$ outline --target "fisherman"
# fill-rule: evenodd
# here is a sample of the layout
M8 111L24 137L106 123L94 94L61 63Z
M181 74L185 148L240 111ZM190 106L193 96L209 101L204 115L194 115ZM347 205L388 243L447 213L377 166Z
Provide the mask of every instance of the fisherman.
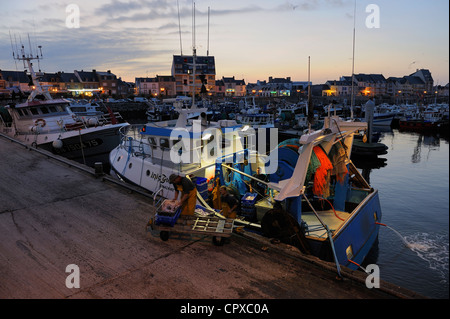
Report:
M236 217L239 204L239 202L233 195L229 193L227 187L225 186L221 186L220 188L220 192L221 196L220 199L222 207L222 211L221 212L226 218L230 218L235 219Z
M250 187L250 191L251 193L256 192L257 194L257 198L258 200L265 196L267 185L254 179L252 179L251 182ZM262 173L261 167L258 167L255 174L252 176L255 178L262 181L267 182L267 175Z
M191 180L186 177L182 177L176 174L172 174L169 178L169 182L174 185L175 193L174 200L176 201L180 192L181 192L180 204L182 207L181 215L194 215L196 203L197 191L195 186Z

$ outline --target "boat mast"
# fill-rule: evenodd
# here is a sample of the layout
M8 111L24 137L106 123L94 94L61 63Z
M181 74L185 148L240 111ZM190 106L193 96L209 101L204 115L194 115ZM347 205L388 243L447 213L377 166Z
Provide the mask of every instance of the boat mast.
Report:
M31 93L27 99L30 103L38 94L42 94L47 100L53 100L48 90L43 88L40 83L39 78L35 72L33 68L32 60L40 61L40 59L43 59L42 51L42 47L38 45L39 52L37 52L36 56L33 56L31 46L31 42L28 34L29 43L30 47L30 54L25 54L25 48L23 44L21 46L21 52L16 52L15 55L13 50L13 58L18 61L22 61L24 64L24 68L28 68L32 80L32 84L35 88ZM39 54L40 51L40 56Z
M354 74L355 54L355 40L356 20L356 0L355 0L354 5L354 17L353 36L353 44L352 63L352 79L351 98L351 119L353 119L354 98L354 81L355 79Z
M210 7L208 7L208 28L207 43L207 56L209 56L209 43L210 27Z
M196 80L196 48L195 29L195 2L193 1L192 26L192 30L193 36L192 34L193 48L193 87L192 100L192 104L191 109L195 108L195 98L196 88L195 84Z
M179 29L180 45L181 56L183 56L182 42L181 31L181 27L180 14L179 5L179 1L177 0L178 14Z

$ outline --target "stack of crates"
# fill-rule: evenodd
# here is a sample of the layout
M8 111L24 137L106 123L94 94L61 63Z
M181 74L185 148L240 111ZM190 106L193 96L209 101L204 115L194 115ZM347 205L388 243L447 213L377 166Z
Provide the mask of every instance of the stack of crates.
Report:
M198 176L195 180L197 191L199 192L203 199L207 199L209 195L208 192L208 183L207 178L199 177Z
M246 220L253 221L256 217L256 210L255 206L257 195L256 193L247 193L242 197L241 202L241 216L245 217Z

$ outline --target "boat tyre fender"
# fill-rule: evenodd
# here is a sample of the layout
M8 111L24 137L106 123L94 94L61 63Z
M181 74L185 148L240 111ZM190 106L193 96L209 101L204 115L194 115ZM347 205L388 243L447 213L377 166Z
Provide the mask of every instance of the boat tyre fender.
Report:
M35 126L40 126L42 128L46 126L46 121L43 119L37 119L35 122Z

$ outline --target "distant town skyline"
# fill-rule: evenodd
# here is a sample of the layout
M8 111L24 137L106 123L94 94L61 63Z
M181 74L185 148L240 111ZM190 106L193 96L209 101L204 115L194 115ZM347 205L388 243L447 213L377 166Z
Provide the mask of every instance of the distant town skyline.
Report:
M311 80L315 85L352 74L353 26L355 21L355 73L383 74L386 78L408 75L419 69L430 69L436 86L449 83L449 4L447 0L402 0L356 1L356 20L354 20L355 0L273 1L218 1L195 1L195 35L197 55L214 55L216 63L216 78L233 76L251 83L271 77L280 78L290 77L294 81L306 81L308 77L308 56L311 56ZM88 1L21 0L2 2L0 29L0 70L23 70L23 64L13 61L10 34L13 40L13 45L23 43L29 52L28 33L33 51L38 44L42 46L44 58L39 64L43 72L72 72L76 70L109 70L126 81L134 82L135 77L153 77L157 75L170 75L173 55L192 55L192 0L136 0L128 1L112 0ZM209 37L208 43L208 6L210 10Z

